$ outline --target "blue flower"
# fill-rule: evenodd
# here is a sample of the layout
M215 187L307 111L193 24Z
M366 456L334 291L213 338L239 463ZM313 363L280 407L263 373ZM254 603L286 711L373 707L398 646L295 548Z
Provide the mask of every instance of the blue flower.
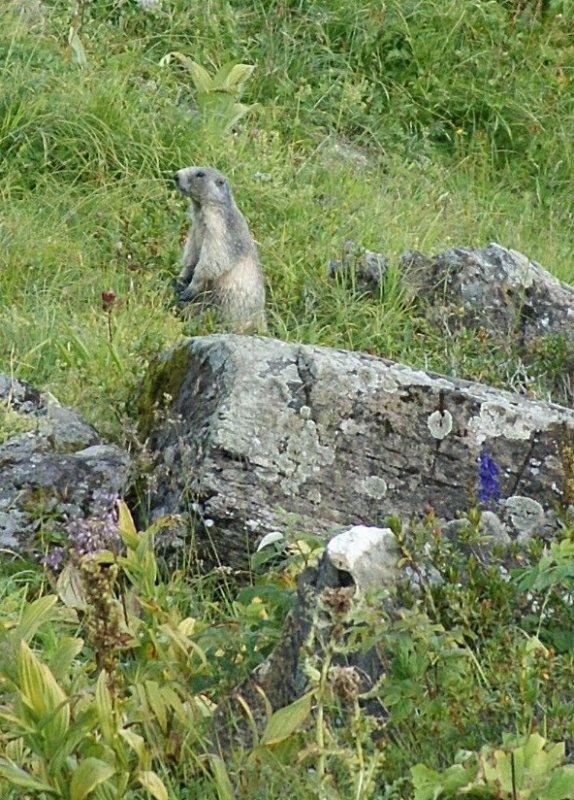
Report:
M478 498L480 502L485 503L490 500L497 501L500 499L500 490L499 469L496 463L484 446L480 452L478 459Z

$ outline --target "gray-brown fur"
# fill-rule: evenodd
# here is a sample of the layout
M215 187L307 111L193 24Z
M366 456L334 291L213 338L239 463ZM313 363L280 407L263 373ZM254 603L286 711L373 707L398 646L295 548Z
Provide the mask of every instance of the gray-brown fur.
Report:
M265 287L256 247L245 219L235 203L228 180L214 168L192 166L177 171L174 177L177 188L190 199L193 220L184 245L181 270L177 280L180 300L189 301L201 298L217 307L223 319L235 330L264 325Z

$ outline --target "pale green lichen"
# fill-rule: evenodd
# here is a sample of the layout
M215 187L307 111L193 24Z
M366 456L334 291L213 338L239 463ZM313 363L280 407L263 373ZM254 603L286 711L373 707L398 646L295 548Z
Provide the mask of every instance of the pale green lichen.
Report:
M481 403L480 412L469 420L468 427L475 435L478 443L500 436L513 440L528 440L534 431L547 429L551 424L559 423L564 421L567 413L564 409L545 407L540 404L533 403L527 404L518 404L514 401L492 400Z
M359 491L374 499L379 500L383 498L387 493L388 489L388 484L383 478L374 475L370 475L361 480L359 484Z
M452 416L448 410L441 411L436 409L427 419L427 425L430 432L433 437L440 440L444 439L452 431L453 423Z

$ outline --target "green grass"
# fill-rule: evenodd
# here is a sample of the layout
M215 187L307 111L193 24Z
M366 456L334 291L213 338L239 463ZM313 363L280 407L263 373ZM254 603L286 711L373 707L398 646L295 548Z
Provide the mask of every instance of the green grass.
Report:
M394 270L380 298L359 296L327 275L327 264L349 240L396 260L408 248L430 255L456 245L479 246L493 240L524 253L564 280L574 284L572 252L574 128L574 6L567 0L548 0L539 16L532 2L516 17L516 4L499 0L393 0L386 2L287 0L194 3L166 0L147 13L133 0L46 0L36 15L17 14L18 2L3 3L0 13L0 286L1 301L0 370L30 381L78 409L108 438L133 445L137 388L151 358L181 337L217 329L211 320L183 320L171 310L171 286L188 220L185 202L171 186L174 169L190 164L212 164L227 174L259 245L269 290L269 334L282 339L372 352L416 366L511 387L518 362L511 342L478 339L466 330L447 335L430 328ZM485 744L499 745L505 732L524 736L536 725L548 739L572 741L570 692L572 665L566 640L572 615L555 586L539 600L553 606L559 631L550 632L544 656L534 656L539 620L514 618L525 596L493 574L462 581L469 565L446 569L457 557L439 550L436 562L448 578L445 595L423 600L401 626L376 623L368 631L378 640L391 676L379 695L388 706L380 753L367 722L352 721L353 739L336 727L341 711L321 679L313 687L314 704L325 710L325 731L300 725L278 749L264 747L230 761L227 777L202 754L203 696L215 701L263 657L278 634L288 603L293 571L256 575L244 594L215 576L159 580L152 593L158 606L134 615L133 625L148 624L145 643L124 653L118 664L118 708L152 753L151 761L117 747L114 752L133 779L124 796L140 800L136 769L154 769L174 798L277 797L288 791L296 797L414 798L410 769L417 761L439 771L452 764L458 745L477 751ZM23 613L53 588L38 567L17 563L1 568L0 699L3 713L20 713L15 661L20 639L27 638L40 661L58 666L57 652L65 638L83 637L84 644L73 662L56 670L63 691L78 699L72 713L88 709L73 722L85 735L73 758L101 751L100 728L82 729L95 707L97 647L81 619L59 601L29 636L16 636ZM194 112L194 84L183 63L165 56L181 52L214 73L226 64L247 63L255 68L241 95L228 100L258 105L231 130ZM556 388L573 357L567 341L542 343L533 356L534 390L542 397L563 397ZM136 713L142 684L163 677L185 705L185 714L171 708L169 731ZM42 772L21 738L3 731L0 750L22 766ZM177 656L162 637L189 615L199 622ZM101 294L111 289L118 297L110 311L103 310ZM470 698L465 709L455 703L462 679ZM0 785L3 798L22 797L22 790ZM2 435L20 423L3 414ZM148 596L139 576L128 592ZM117 596L126 590L127 577L114 588ZM29 786L27 797L48 797Z
M258 241L269 285L271 334L299 341L380 352L395 359L450 372L453 363L443 352L443 340L416 336L416 314L395 291L376 302L353 297L326 277L326 264L348 238L393 257L412 247L430 254L455 244L478 245L494 240L527 253L567 281L571 278L571 193L565 176L571 174L572 146L568 131L574 112L571 84L571 55L564 37L573 12L567 8L541 22L525 20L510 31L507 11L498 2L466 2L463 15L458 3L442 1L416 7L392 2L381 16L344 1L327 13L319 3L246 4L234 12L224 3L210 2L191 19L182 3L166 1L158 11L145 13L135 3L101 2L80 4L83 16L79 34L87 57L81 70L64 42L73 8L63 1L46 5L44 27L27 29L25 21L4 8L2 46L5 76L0 130L3 287L7 335L0 347L1 367L49 388L64 401L77 405L106 433L121 439L128 397L151 356L190 329L169 313L170 279L175 272L187 210L170 185L173 169L189 163L213 163L227 173ZM260 104L235 133L218 132L192 115L192 79L179 62L159 66L163 56L178 50L208 65L242 60L256 65L245 99ZM99 297L109 287L119 295L111 341ZM367 165L339 156L334 146L346 141L358 148ZM440 50L441 64L428 60Z

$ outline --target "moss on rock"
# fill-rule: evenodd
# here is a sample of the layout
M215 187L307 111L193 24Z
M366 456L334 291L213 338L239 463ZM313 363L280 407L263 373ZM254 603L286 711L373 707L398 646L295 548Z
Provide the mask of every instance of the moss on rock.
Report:
M154 427L158 410L165 406L178 394L189 368L191 362L190 339L186 339L168 351L162 354L154 361L150 365L143 379L138 400L138 431L143 440L149 436Z

